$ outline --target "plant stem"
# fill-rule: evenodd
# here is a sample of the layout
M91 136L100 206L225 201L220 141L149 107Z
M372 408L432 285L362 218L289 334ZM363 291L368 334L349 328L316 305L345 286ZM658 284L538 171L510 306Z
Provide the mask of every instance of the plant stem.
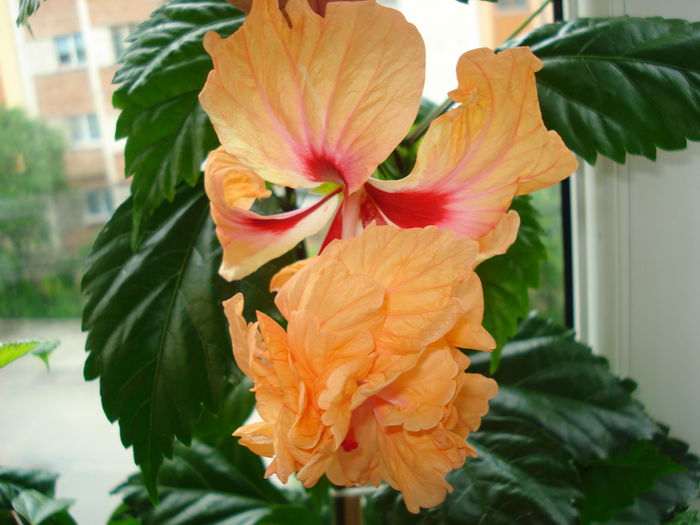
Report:
M418 125L406 138L405 143L409 146L413 144L424 135L432 121L450 109L454 102L448 98L439 106L434 110L422 121Z
M20 519L16 512L17 511L12 510L11 513L11 515L15 521L18 525L23 525L23 523Z
M342 487L340 488L335 488L332 492L333 516L333 525L362 525L363 521L362 508L362 496L358 491L350 490Z
M521 32L550 4L552 0L544 0L544 2L510 35L504 42L505 43L516 37Z

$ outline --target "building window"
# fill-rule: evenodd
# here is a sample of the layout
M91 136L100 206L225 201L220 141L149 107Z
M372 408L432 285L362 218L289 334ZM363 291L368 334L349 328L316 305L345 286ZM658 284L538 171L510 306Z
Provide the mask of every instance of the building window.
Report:
M84 114L82 115L75 115L67 117L68 138L72 144L78 146L91 145L100 140L100 132L98 119L95 114Z
M111 27L111 32L114 51L115 59L119 58L128 45L127 40L128 36L135 31L139 24L128 24L126 25L115 26Z
M114 210L114 207L111 192L107 186L102 188L90 189L85 191L85 214L87 222L96 222L105 221L109 219Z
M61 66L76 66L84 63L86 59L85 47L82 34L77 33L75 34L59 36L54 38L54 43L58 64Z

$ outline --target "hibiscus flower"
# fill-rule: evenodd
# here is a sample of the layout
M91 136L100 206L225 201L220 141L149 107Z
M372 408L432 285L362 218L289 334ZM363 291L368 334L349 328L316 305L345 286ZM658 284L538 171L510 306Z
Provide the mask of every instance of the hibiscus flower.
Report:
M432 122L417 151L415 166L409 175L399 180L380 180L371 176L404 138L416 117L424 83L425 46L416 28L397 11L369 1L329 2L322 17L304 0L289 0L282 12L276 0L255 0L247 20L237 32L224 40L214 33L206 34L204 44L215 64L199 97L223 145L207 159L205 183L218 236L224 251L220 273L229 280L239 279L328 226L324 247L334 239L353 237L372 221L406 228L433 225L453 230L458 236L480 241L482 258L504 252L514 239L520 221L515 212L507 212L513 197L554 184L571 174L578 165L556 132L546 130L541 118L534 75L543 65L527 48L512 48L497 54L485 48L464 53L457 65L458 88L448 94L458 106ZM254 200L268 195L264 182L288 187L321 189L325 196L310 207L268 217L249 211Z
M481 325L483 302L480 283L473 269L478 253L478 243L437 227L414 229L369 225L364 233L352 239L335 241L284 284L275 301L287 324L286 330L265 314L258 312L256 323L247 324L242 315L244 298L240 293L225 303L237 366L253 381L257 407L263 421L242 426L234 433L252 452L274 458L265 475L277 474L284 483L292 473L309 488L324 474L336 485L351 486L378 485L383 481L402 492L406 507L412 512L441 503L452 488L444 476L477 453L465 440L469 433L476 430L498 388L492 379L464 372L470 360L456 348L492 349L494 341ZM430 246L430 250L416 250L415 246Z

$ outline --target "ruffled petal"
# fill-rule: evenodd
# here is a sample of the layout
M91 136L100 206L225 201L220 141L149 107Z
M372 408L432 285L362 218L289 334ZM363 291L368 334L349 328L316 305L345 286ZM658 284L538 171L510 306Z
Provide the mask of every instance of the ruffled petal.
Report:
M337 333L346 330L366 330L372 332L381 324L385 317L384 306L384 288L370 276L351 271L341 262L333 258L319 258L312 264L308 264L293 277L281 290L275 299L275 303L284 317L290 319L293 312L302 310L314 314L322 326Z
M331 193L308 208L269 216L263 216L247 210L252 204L254 199L269 195L261 179L238 162L236 158L220 149L212 153L207 162L205 172L205 190L211 202L211 213L216 226L216 233L223 250L223 258L219 273L228 280L241 279L269 261L287 252L306 237L318 232L328 223L336 209L338 201L337 193Z
M238 443L245 446L256 454L267 457L274 457L274 451L273 437L274 431L274 425L265 421L249 424L238 428L233 435L241 438Z
M477 265L485 260L497 255L505 254L510 246L515 242L520 224L520 218L518 214L515 210L509 210L502 218L491 231L479 239L479 254L476 261Z
M446 412L446 407L454 397L457 386L457 377L461 372L448 346L428 348L421 356L415 367L397 377L394 381L375 396L384 402L375 408L375 414L383 426L400 425L406 430L417 431L433 428L442 420Z
M267 181L292 187L313 187L326 180L346 186L351 192L359 188L404 137L416 116L424 83L424 46L418 31L398 11L370 2L335 2L327 5L325 18L316 14L305 0L290 0L286 6L286 17L278 8L277 0L256 0L243 27L226 40L213 33L206 34L204 44L215 65L199 98L226 150Z
M281 409L283 393L277 374L271 365L269 353L258 329L258 323L251 323L247 324L243 316L244 299L242 294L238 293L232 298L224 302L224 311L229 323L229 328L233 346L233 354L239 368L253 381L258 411L266 421L275 421Z
M441 504L447 493L452 491L452 486L444 479L447 473L462 466L467 456L476 456L475 450L460 437L441 426L428 430L417 432L405 431L401 426L385 427L377 424L378 444L381 463L380 471L384 480L395 489L400 490L407 508L411 513L418 513L421 507L428 508Z
M445 337L447 342L450 346L468 349L489 351L496 348L496 343L494 339L482 325L484 309L483 289L478 274L474 273L461 283L456 294L461 314L453 327Z
M534 73L541 68L541 62L526 48L513 48L497 54L487 49L479 49L466 53L460 58L457 69L459 88L450 93L453 100L462 104L433 121L419 148L414 169L406 178L395 181L369 180L366 189L368 195L389 221L400 227L420 227L431 224L454 230L461 236L479 240L499 224L515 195L525 193L556 183L574 172L578 162L554 131L547 131L543 123L538 102Z
M496 396L498 392L497 383L492 379L479 374L462 373L459 377L458 389L453 404L456 415L456 420L450 429L464 439L471 432L478 430L481 422L481 417L488 412L488 401Z
M270 292L279 292L283 285L287 283L293 276L310 262L314 260L314 256L309 258L302 259L284 267L273 276L270 282Z
M368 276L380 283L385 291L386 320L377 336L377 359L363 391L368 392L392 380L400 373L414 366L420 354L428 345L444 336L452 327L461 313L455 294L457 286L472 270L478 249L477 243L468 239L457 239L453 232L432 227L423 229L407 230L369 225L361 237L347 241L335 241L324 250L323 257L340 259L350 272Z

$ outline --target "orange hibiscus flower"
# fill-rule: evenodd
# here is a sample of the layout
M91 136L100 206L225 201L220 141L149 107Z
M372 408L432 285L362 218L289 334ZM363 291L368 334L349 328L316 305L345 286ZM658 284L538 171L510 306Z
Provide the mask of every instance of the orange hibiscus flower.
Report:
M479 279L472 269L478 257L478 243L437 227L414 229L369 225L364 233L353 239L333 242L282 287L275 302L288 323L286 331L272 319L258 311L256 323L247 324L242 316L243 298L240 293L225 303L237 365L254 383L257 405L262 421L241 427L233 434L241 437L240 442L258 454L274 458L266 474L277 474L284 483L293 472L306 487L313 486L324 473L334 484L346 486L378 485L382 480L401 491L410 512L439 504L451 488L444 476L476 453L465 440L469 432L476 430L498 388L494 380L464 372L470 361L457 348L493 349L493 338L482 328L483 300ZM422 245L430 250L415 250Z
M458 88L449 95L460 106L434 120L419 147L413 171L404 179L389 182L370 177L405 136L416 117L424 82L424 44L417 30L397 11L369 1L329 2L322 17L304 0L288 0L283 14L276 0L255 0L248 18L239 31L224 40L214 33L206 34L204 45L215 63L200 97L223 146L209 157L204 178L219 239L224 250L221 274L228 279L240 279L330 223L323 247L334 239L353 237L372 221L407 228L435 225L455 231L459 236L481 241L487 256L503 252L515 235L519 222L516 212L506 213L514 196L551 185L571 174L578 164L557 134L543 125L536 93L534 74L542 64L527 48L510 49L497 54L485 48L463 54L457 65ZM265 196L264 181L293 188L323 186L326 195L310 208L263 217L249 210L254 199ZM237 200L229 197L243 193L248 197Z

